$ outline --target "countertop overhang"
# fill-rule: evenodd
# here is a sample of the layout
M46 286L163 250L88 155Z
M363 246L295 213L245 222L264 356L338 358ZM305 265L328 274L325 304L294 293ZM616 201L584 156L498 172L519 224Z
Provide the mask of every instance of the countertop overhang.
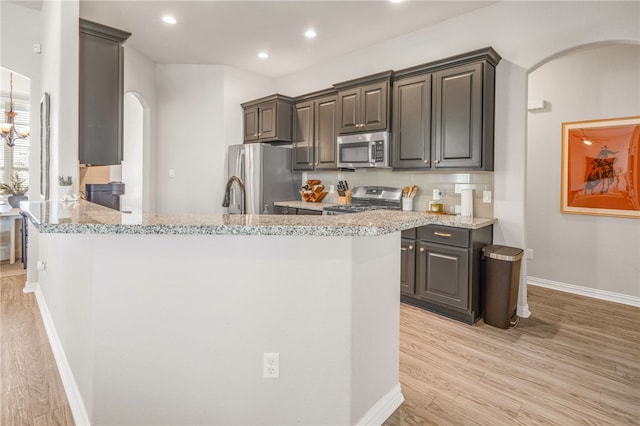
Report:
M461 228L476 229L494 224L498 220L491 218L470 218L458 216L384 210L331 216L195 214L165 214L141 212L125 213L107 208L84 200L73 202L53 202L49 201L21 202L21 208L40 233L92 234L162 234L185 235L254 235L287 236L378 236L426 225L434 224Z

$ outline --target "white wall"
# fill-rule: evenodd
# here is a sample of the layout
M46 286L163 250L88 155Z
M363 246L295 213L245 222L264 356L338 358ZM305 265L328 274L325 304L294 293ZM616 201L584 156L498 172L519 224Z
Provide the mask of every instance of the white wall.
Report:
M74 190L77 193L79 172L78 153L78 98L79 94L78 81L79 69L78 49L79 39L78 29L79 1L52 1L42 3L42 75L41 84L42 91L50 93L50 141L51 162L50 175L52 200L58 199L57 175L73 176Z
M224 166L224 127L224 67L212 65L157 65L156 70L157 98L158 109L157 116L157 172L156 179L157 211L163 213L220 213L223 194L222 185L215 177L212 171ZM169 169L175 172L175 178L169 178Z
M156 125L157 137L152 147L156 149L156 211L164 213L222 213L222 203L224 188L226 182L225 161L227 146L242 143L242 111L240 103L273 93L273 87L270 80L228 67L211 65L156 65L157 120ZM169 178L169 169L175 170L175 178Z
M192 235L117 235L43 234L40 257L48 263L39 286L78 388L72 388L70 404L79 425L83 417L98 425L174 425L178 424L227 425L327 425L376 424L362 422L377 401L382 419L388 416L381 407L393 410L402 401L399 392L399 294L395 279L399 274L399 233L375 237L323 237ZM265 352L280 353L280 379L262 379L262 357ZM323 274L308 274L311 257L316 264L331 265ZM246 258L253 259L251 268L247 268ZM282 275L284 267L292 273Z
M563 122L579 121L640 115L640 46L627 44L594 48L571 53L548 62L529 75L529 99L548 101L548 106L545 110L529 113L527 161L527 233L528 247L535 249L535 259L529 262L528 274L535 278L638 297L640 296L640 219L560 214L560 174L561 128Z

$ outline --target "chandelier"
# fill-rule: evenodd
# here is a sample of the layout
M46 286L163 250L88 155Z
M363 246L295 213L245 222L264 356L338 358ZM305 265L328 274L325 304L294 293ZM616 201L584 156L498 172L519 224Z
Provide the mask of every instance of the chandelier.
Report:
M20 139L26 139L29 135L29 128L24 128L19 131L18 132L14 124L14 119L17 114L14 110L13 95L13 73L10 73L10 98L9 102L5 104L5 122L0 124L0 135L5 141L8 146L13 147L15 144L15 140Z

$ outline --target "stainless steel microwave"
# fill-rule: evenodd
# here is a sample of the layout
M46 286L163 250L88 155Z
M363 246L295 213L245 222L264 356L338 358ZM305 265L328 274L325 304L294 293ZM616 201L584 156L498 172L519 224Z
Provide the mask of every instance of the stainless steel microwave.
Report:
M376 132L374 133L369 133L339 136L337 138L337 144L338 160L337 164L338 168L347 168L351 169L362 168L381 168L390 167L390 153L389 148L390 132Z

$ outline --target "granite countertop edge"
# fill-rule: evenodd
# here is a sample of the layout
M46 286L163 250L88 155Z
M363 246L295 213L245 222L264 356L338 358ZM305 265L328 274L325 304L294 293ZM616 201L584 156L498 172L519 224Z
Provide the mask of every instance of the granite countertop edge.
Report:
M415 212L387 211L377 211L334 216L261 215L193 214L164 215L149 213L140 213L138 223L123 223L131 220L129 215L84 201L66 207L61 202L57 207L49 202L31 202L21 204L22 209L40 233L75 234L164 235L216 235L291 236L343 236L347 237L378 236L431 224L469 229L477 229L494 224L498 220L491 218L464 218L448 215L437 215ZM61 211L60 205L66 208L64 217L56 213Z

